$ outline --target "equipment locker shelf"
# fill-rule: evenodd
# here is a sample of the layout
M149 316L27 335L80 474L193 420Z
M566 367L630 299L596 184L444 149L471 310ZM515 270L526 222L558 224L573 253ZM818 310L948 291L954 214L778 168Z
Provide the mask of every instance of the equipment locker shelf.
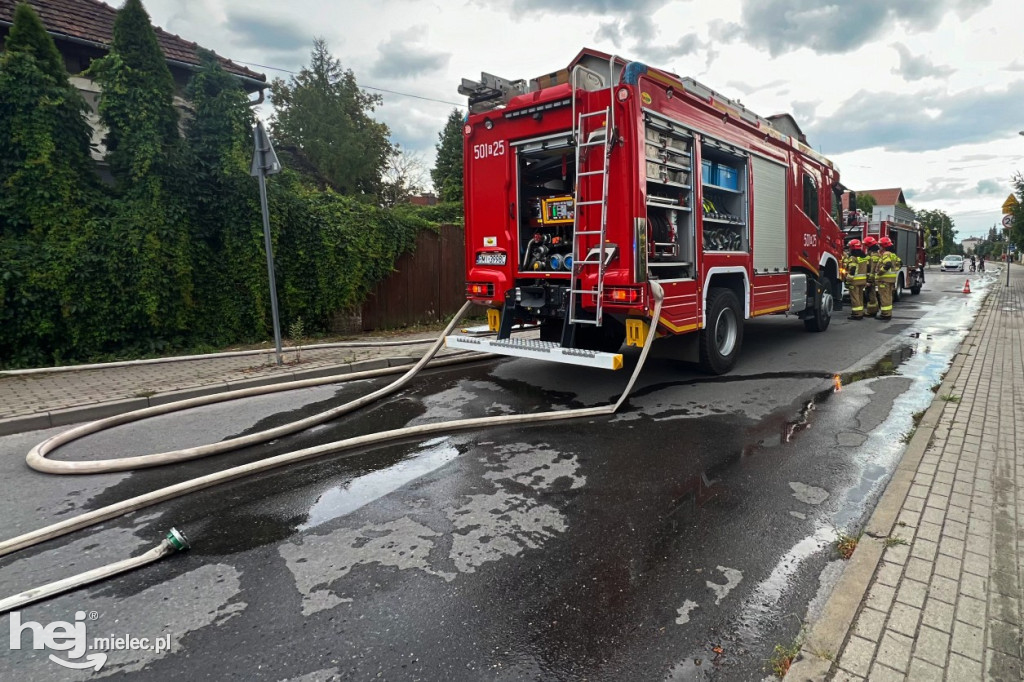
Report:
M692 211L692 133L679 123L645 110L644 147L643 165L645 170L648 235L648 266L652 278L664 280L692 278L695 246Z
M702 178L702 238L704 251L723 251L744 252L749 251L748 229L746 220L748 215L746 191L747 158L743 154L713 140L705 138L701 140Z

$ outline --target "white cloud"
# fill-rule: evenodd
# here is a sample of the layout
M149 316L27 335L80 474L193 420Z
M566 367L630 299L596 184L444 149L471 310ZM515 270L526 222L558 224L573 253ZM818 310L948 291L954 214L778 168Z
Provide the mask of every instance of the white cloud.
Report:
M914 81L931 77L940 78L954 74L957 70L947 66L935 65L931 60L924 56L918 56L912 55L909 49L901 43L895 43L891 46L896 49L900 57L900 64L898 68L891 71L900 75L907 81Z
M920 192L914 203L960 215L959 229L987 228L997 219L1013 173L1023 168L1024 85L1017 27L1024 25L1024 4L1014 0L720 0L710 3L691 0L507 0L347 0L343 3L266 0L143 0L155 23L235 60L297 71L307 60L314 36L322 36L345 68L352 68L360 84L428 98L424 100L383 91L384 104L374 114L391 128L395 140L433 163L434 145L453 104L466 101L455 92L461 78L478 78L481 71L525 80L563 68L584 45L691 76L762 114L793 113L814 146L837 162L849 187L903 186ZM271 76L288 74L256 67Z

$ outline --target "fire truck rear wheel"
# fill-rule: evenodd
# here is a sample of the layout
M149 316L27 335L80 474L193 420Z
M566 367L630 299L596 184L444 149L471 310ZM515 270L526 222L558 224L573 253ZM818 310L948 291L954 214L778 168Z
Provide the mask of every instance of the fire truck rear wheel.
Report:
M702 370L712 374L723 374L732 369L738 358L742 344L743 334L743 316L739 302L734 292L726 288L714 288L709 291L706 306L706 327L700 332L699 355L699 363Z
M822 275L817 286L813 315L804 320L805 327L808 331L817 332L824 332L829 326L834 308L834 301L832 296L833 288L831 279L826 275Z
M899 273L898 280L894 287L893 294L893 301L897 302L901 299L903 292L905 288L905 281L902 273Z

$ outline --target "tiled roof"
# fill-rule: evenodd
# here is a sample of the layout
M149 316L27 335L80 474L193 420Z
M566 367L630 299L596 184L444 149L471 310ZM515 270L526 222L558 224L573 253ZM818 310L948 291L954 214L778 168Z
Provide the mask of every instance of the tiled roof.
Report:
M856 190L856 195L870 195L875 199L876 205L883 206L894 206L901 203L905 204L906 201L901 188L889 188L885 189ZM848 193L844 193L843 198L843 210L848 209Z
M877 205L882 206L892 206L901 203L906 203L903 193L901 188L889 188L885 189L861 190L857 194L870 194L875 200Z
M113 29L117 9L97 0L28 0L39 16L47 30L58 37L65 36L108 47L112 41ZM166 59L193 65L199 65L198 51L202 46L156 27L157 39ZM266 76L217 55L222 67L229 73L266 83ZM18 0L0 0L0 24L11 25Z

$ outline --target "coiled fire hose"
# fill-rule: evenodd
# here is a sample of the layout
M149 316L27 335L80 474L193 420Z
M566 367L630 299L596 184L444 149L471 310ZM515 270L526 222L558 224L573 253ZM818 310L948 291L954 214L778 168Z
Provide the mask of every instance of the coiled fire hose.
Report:
M491 416L417 425L349 438L295 451L234 467L145 493L0 542L0 556L4 556L141 509L194 492L328 454L403 439L486 427L491 428L510 425L612 415L622 406L631 391L647 358L655 334L653 327L646 339L637 364L623 392L615 403L602 406L528 414ZM93 473L151 466L192 459L267 440L322 422L360 407L397 390L411 379L431 358L468 308L468 302L431 348L411 370L388 386L339 407L289 425L214 445L131 458L85 462L53 462L44 456L61 445L91 433L147 417L197 406L196 399L155 407L86 424L50 438L31 450L27 458L32 468L51 473ZM650 282L654 299L653 321L659 320L664 294L658 282ZM271 389L282 390L288 383L236 392L234 398L254 390Z

